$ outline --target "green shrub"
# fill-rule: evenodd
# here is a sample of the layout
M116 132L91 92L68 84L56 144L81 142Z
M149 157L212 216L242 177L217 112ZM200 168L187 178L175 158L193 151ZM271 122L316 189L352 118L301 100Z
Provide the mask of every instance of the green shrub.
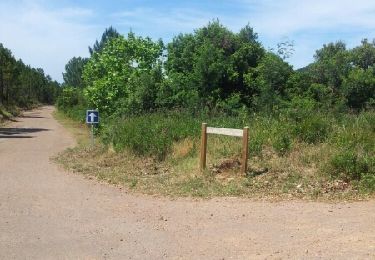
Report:
M375 173L371 174L368 174L364 175L359 183L359 187L360 191L364 192L365 193L370 193L375 192Z
M333 132L330 136L329 143L341 149L352 149L356 148L364 151L373 155L375 154L375 112L364 112L358 115L350 115L344 116L339 125L336 125Z
M344 150L339 152L333 156L330 162L331 169L331 173L330 173L333 177L342 179L348 182L354 180L361 180L363 176L370 175L375 175L374 162L374 157L371 157L365 154L360 154L352 150Z
M284 131L275 136L275 137L272 143L272 145L274 149L278 154L282 156L288 153L292 147L292 139L290 134L285 131Z
M359 189L368 192L375 190L375 116L374 112L369 111L356 115L347 115L343 116L335 127L333 132L329 140L330 145L337 148L338 152L330 159L328 168L330 175L334 178L340 178L349 181L354 180L358 181Z
M64 110L63 111L68 117L76 121L78 121L84 123L86 119L86 114L87 106L82 104L81 104L78 105L73 107L67 108Z
M187 115L175 113L166 114L162 113L155 113L153 114L149 114L131 117L123 120L106 128L103 133L105 142L112 143L116 150L121 150L126 148L138 155L145 156L153 156L162 161L171 150L173 142L189 137L199 136L200 130L200 124L199 120Z
M57 107L61 110L65 110L72 107L77 105L79 102L79 90L73 87L67 86L63 88L61 93L57 101Z
M331 130L331 125L333 122L324 116L319 114L315 114L305 118L302 121L295 124L293 129L294 135L304 142L313 144L321 142L324 142L327 138Z
M67 86L63 88L62 92L57 101L57 106L59 110L63 112L70 118L76 121L85 122L85 117L86 117L85 113L88 108L86 99L84 98L82 90L74 87Z
M282 110L282 115L286 117L289 120L297 123L303 121L304 119L308 118L316 113L317 105L316 101L312 100L314 99L304 98L294 97L291 101L286 103L286 107Z

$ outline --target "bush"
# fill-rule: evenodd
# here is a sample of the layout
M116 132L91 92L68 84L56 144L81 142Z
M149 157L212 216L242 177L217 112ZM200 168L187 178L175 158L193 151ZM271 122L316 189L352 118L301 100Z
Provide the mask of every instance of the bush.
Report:
M293 131L294 131L294 135L304 142L313 144L325 141L327 138L331 130L331 125L333 121L322 115L316 114L305 118L300 122L295 124Z
M337 147L342 150L346 150L359 149L369 154L375 155L375 113L368 111L369 112L364 112L358 115L350 115L344 116L334 128L334 130L330 136L329 143Z
M85 122L85 116L86 111L88 108L86 99L84 98L82 90L74 87L67 86L63 88L62 92L57 101L57 106L59 110L63 112L70 118L77 121L84 122Z
M370 193L375 192L375 174L368 174L364 175L359 183L359 185L360 191L361 191L365 193Z
M79 102L79 90L73 87L67 86L63 88L61 93L57 101L57 107L61 110L65 110L72 107L77 105Z
M364 175L370 174L375 175L374 166L374 158L370 158L370 157L366 155L362 155L351 150L344 150L334 155L330 162L332 171L331 174L333 177L342 179L349 182L353 180L361 180Z
M330 144L338 149L338 152L331 157L328 168L330 175L334 178L339 178L349 182L354 180L358 182L359 189L365 192L370 192L375 190L375 118L375 114L370 111L355 115L346 115L340 120L340 124L335 126L335 130L330 139Z
M277 135L275 137L272 143L272 145L274 149L278 154L282 156L288 153L292 147L292 140L291 135L284 130Z
M281 112L280 118L284 121L290 122L289 123L292 131L291 132L293 136L304 142L313 144L325 141L329 134L331 129L331 125L335 122L334 118L330 117L326 114L321 113L318 109L318 106L315 100L308 98L298 98L296 97L291 100Z
M104 141L107 143L112 143L116 150L121 150L126 148L138 155L145 156L153 156L160 160L163 160L171 149L174 142L190 137L199 136L200 130L200 121L193 117L188 115L173 113L168 114L160 113L154 113L135 117L131 117L120 122L107 127L104 131Z

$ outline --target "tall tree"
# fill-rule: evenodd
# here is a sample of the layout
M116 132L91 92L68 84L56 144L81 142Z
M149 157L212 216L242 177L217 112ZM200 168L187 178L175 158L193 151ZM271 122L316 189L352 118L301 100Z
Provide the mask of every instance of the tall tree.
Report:
M375 101L375 68L364 70L366 69L360 68L355 68L350 72L348 76L344 81L343 88L344 86L344 91L348 106L355 109L359 109L363 108L367 105L370 100Z
M367 69L375 65L375 40L371 42L370 43L367 39L363 39L360 46L357 47L351 50L351 59L354 65L358 67L363 69Z
M245 96L250 95L244 81L244 75L252 68L256 67L263 56L265 51L261 45L257 40L257 35L250 26L246 26L238 33L233 33L221 24L218 20L214 20L204 27L196 30L193 34L178 35L168 46L168 59L166 63L166 70L168 78L168 82L164 86L163 93L168 93L174 95L165 98L173 101L176 106L185 106L185 98L196 103L188 106L203 106L214 107L219 103L235 95L244 101L248 100Z
M102 35L100 42L97 39L92 48L89 45L89 52L91 56L92 56L94 52L101 52L107 42L112 38L116 38L120 36L116 29L111 26L110 27L105 29L104 33Z
M323 84L332 89L333 93L340 94L343 79L347 76L349 72L351 67L349 59L350 57L345 44L341 41L337 41L339 42L326 44L320 49L316 51L315 58L315 62L311 68L311 72L316 83Z
M53 103L55 100L58 93L59 85L47 75L44 72L41 68L36 69L26 65L20 60L17 61L13 56L10 50L5 48L1 43L0 45L0 104L8 106L14 106L27 107L31 104L38 103Z
M63 73L64 85L66 85L78 88L83 88L84 84L83 85L82 75L84 67L88 61L88 58L74 57L65 65L65 73Z
M133 33L129 33L127 38L121 36L111 39L100 52L95 52L84 69L83 77L87 86L85 90L86 95L90 104L104 113L111 114L117 110L117 112L136 112L136 110L148 109L152 105L155 98L151 95L156 92L157 83L161 81L161 71L160 60L163 48L162 42L154 42L149 38L136 37Z

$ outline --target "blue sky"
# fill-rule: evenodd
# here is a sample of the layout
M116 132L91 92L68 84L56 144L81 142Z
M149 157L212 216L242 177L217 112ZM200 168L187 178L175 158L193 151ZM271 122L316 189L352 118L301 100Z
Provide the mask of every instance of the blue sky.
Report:
M249 23L259 35L260 40L266 48L275 48L278 42L288 40L294 42L295 53L288 61L296 68L302 67L313 61L313 54L325 43L342 40L350 47L358 45L363 38L375 39L375 0L369 0L262 0L199 0L180 1L120 0L116 1L82 0L0 0L0 42L10 49L17 58L22 58L24 62L33 66L42 68L55 79L61 82L65 64L73 56L88 56L88 46L93 44L96 39L100 37L105 28L112 25L122 34L126 34L130 29L138 35L149 36L155 39L162 38L164 42L169 42L176 35L181 32L188 33L207 24L210 20L218 18L223 25L236 32Z

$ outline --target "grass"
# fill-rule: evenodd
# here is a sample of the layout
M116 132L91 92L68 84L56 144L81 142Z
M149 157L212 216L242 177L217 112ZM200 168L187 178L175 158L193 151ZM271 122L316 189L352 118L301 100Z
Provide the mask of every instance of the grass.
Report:
M375 178L374 161L375 149L374 112L368 112L358 116L350 115L339 120L335 120L330 117L314 119L312 123L302 122L301 127L279 119L256 117L250 122L250 150L249 168L246 176L240 175L241 138L208 135L207 171L199 171L199 125L203 120L214 126L228 126L223 118L207 118L195 117L195 120L181 116L177 124L172 114L169 118L155 114L126 120L115 125L107 125L102 130L103 142L98 143L94 148L89 147L87 128L69 119L63 113L57 113L56 117L75 134L80 141L77 147L67 150L54 159L69 169L114 184L126 187L131 190L148 194L159 194L169 196L191 196L195 197L238 196L255 198L324 200L325 199L343 200L362 199L374 196ZM149 129L156 125L154 132L136 131L140 125ZM239 127L240 121L232 118L230 124ZM166 150L161 158L157 155L160 147ZM350 156L342 153L349 150ZM163 131L170 134L161 135ZM181 125L188 126L186 130Z
M89 135L89 128L85 125L84 125L80 122L72 119L65 114L65 113L58 110L55 110L53 114L54 118L58 120L65 128L73 134L77 141L78 147L83 147L88 146L90 142Z
M12 106L10 106L6 108L4 106L0 105L0 124L4 124L6 122L11 120L20 113L20 109L16 107Z

